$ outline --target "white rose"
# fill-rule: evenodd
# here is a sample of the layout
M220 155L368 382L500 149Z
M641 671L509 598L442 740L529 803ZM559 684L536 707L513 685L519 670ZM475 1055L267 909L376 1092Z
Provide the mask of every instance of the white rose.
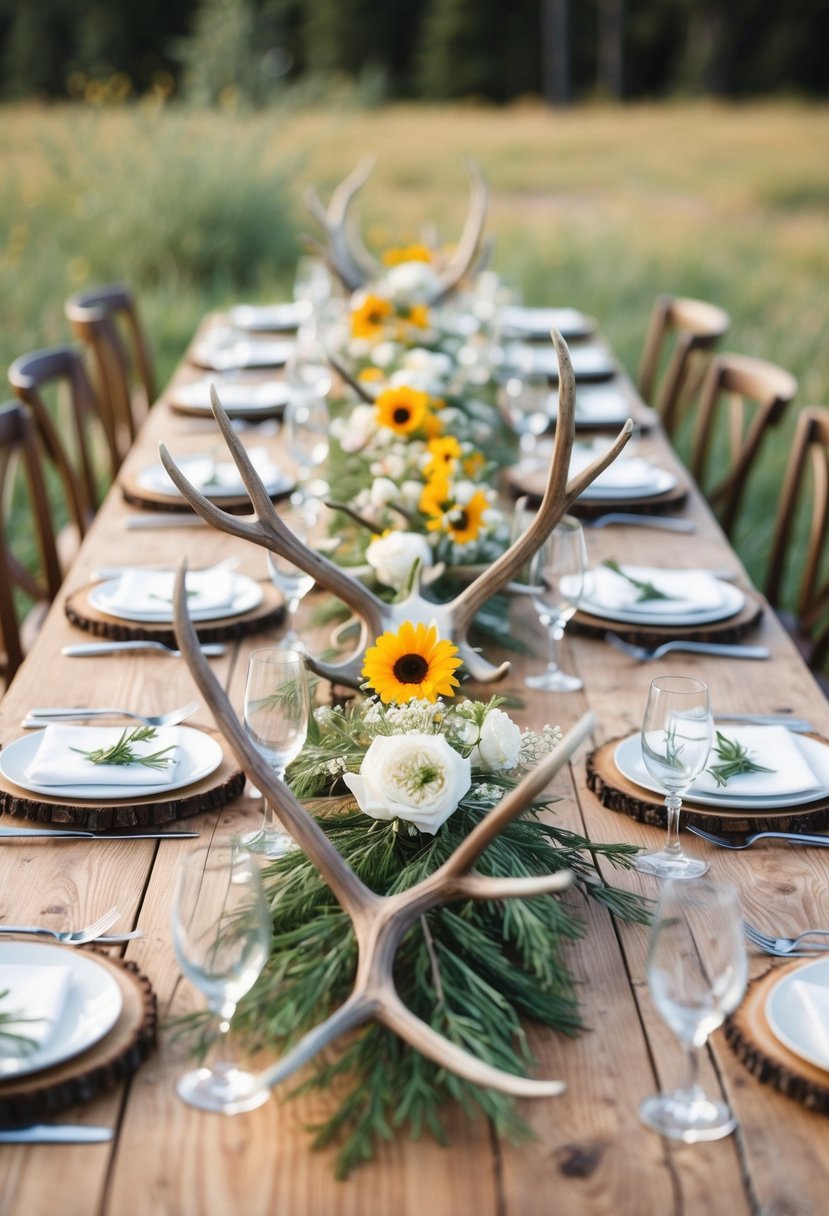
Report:
M433 267L428 263L420 261L402 263L390 269L386 275L384 287L393 300L413 303L427 303L434 298L437 288L437 279Z
M370 491L370 500L373 505L379 507L384 506L398 497L399 493L398 488L394 481L386 477L378 476L373 481Z
M339 441L344 452L355 452L362 449L377 429L375 406L367 404L359 404L353 407L346 419L334 421L340 423L334 435Z
M432 565L432 553L426 537L421 534L401 531L392 531L388 535L375 538L369 543L365 558L375 571L380 582L397 590L404 585L416 560L420 558L422 569Z
M408 387L433 395L438 395L441 385L430 372L411 368L403 368L393 373L389 378L390 387Z
M417 347L405 352L402 361L403 366L412 370L427 373L436 378L447 379L453 374L453 363L450 357L444 353Z
M374 365L382 369L387 368L396 360L399 354L399 347L396 343L389 341L384 341L375 344L373 348L371 358Z
M359 774L346 773L342 778L357 800L361 811L374 819L391 820L397 818L413 823L419 830L433 835L454 811L471 784L471 768L469 760L455 752L442 735L410 734L393 736L378 736L372 742L363 760Z
M470 757L471 763L494 771L504 771L513 769L518 764L520 753L522 735L520 729L504 711L495 707L486 715L481 730L480 738Z
M423 490L423 482L410 479L406 479L400 485L400 494L402 505L410 509L414 509L418 507Z

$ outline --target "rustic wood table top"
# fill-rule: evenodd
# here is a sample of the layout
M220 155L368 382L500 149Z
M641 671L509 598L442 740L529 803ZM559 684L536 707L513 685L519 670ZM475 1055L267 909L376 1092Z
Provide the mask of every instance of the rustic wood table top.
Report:
M482 1117L470 1122L460 1110L447 1115L451 1148L398 1135L345 1183L333 1180L332 1153L311 1151L308 1127L325 1108L324 1095L286 1100L282 1091L256 1112L225 1118L190 1110L173 1092L187 1057L163 1030L157 1050L123 1087L58 1117L113 1126L112 1143L88 1146L0 1146L0 1211L7 1216L206 1216L214 1214L313 1216L501 1216L699 1213L824 1213L829 1172L829 1129L825 1118L753 1078L717 1031L703 1057L702 1084L709 1092L723 1091L740 1121L736 1134L715 1143L681 1146L663 1141L639 1122L636 1109L646 1094L678 1085L685 1067L683 1049L652 1006L645 977L647 929L615 922L601 908L585 906L586 935L569 950L587 1029L575 1039L530 1027L539 1075L566 1080L565 1095L520 1104L536 1138L520 1147L500 1140ZM20 840L0 846L0 922L64 925L69 918L85 924L116 902L124 915L119 928L141 926L145 936L119 951L149 977L157 995L161 1019L200 1006L201 998L181 976L170 937L170 899L178 862L195 841L85 843ZM770 661L745 661L675 653L660 663L637 663L600 640L567 633L564 661L584 678L584 692L560 695L525 692L523 675L544 665L547 644L541 627L528 612L515 619L533 654L516 658L502 691L521 696L525 708L515 714L526 727L556 721L565 730L589 708L598 714L597 743L638 730L651 678L664 673L695 675L709 683L715 711L792 711L829 738L828 704L769 609L746 640L770 647ZM90 639L65 619L62 595L0 708L0 737L4 745L21 736L20 720L33 704L110 704L155 713L182 704L194 696L194 685L183 661L147 654L78 659L61 656L62 645ZM784 932L829 923L829 853L816 848L760 847L734 854L688 837L688 846L711 862L711 874L738 885L748 921ZM202 526L128 531L124 521L138 515L114 486L65 582L67 595L89 582L93 569L112 564L174 562L185 552L193 567L236 556L241 571L263 581L267 576L264 552ZM682 513L697 525L689 536L632 527L609 527L586 534L592 562L611 556L632 562L726 569L745 587L745 573L694 486ZM659 845L663 832L603 808L586 786L584 753L555 782L557 821L596 840ZM150 416L125 466L130 475L156 460L162 438L174 455L218 450L219 438L208 422L173 413L162 398ZM186 821L206 838L259 825L259 804L244 796L222 810ZM264 641L256 636L229 645L226 656L211 662L240 710L247 652ZM680 467L659 427L642 434L640 450L668 468ZM613 872L614 883L655 897L656 880L636 873ZM246 432L246 441L278 450L279 438L268 429ZM780 961L751 954L751 976L758 977ZM189 724L213 726L204 707ZM198 374L184 361L178 382Z

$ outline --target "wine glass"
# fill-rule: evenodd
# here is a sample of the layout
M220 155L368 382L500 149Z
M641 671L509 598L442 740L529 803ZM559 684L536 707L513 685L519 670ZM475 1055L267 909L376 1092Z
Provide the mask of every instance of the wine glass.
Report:
M687 1142L718 1139L730 1133L737 1123L725 1102L706 1097L698 1083L698 1053L710 1035L739 1004L746 985L747 965L738 894L734 886L705 879L667 881L663 888L651 932L647 969L648 984L656 1009L688 1051L688 1076L678 1090L649 1097L639 1107L643 1122L666 1137Z
M648 771L666 795L667 833L665 844L661 850L636 856L634 863L638 870L661 877L696 877L706 872L709 863L683 852L679 840L681 797L705 768L713 739L714 730L707 685L690 677L664 676L653 680L650 687L641 733L643 762Z
M281 593L285 602L286 624L286 632L279 644L280 648L303 651L305 646L294 626L295 615L302 600L314 585L314 578L288 559L276 553L268 552L267 557L270 578L273 584ZM297 510L281 512L280 518L287 528L303 543L308 541L308 523L302 512Z
M320 258L308 255L299 256L296 266L293 284L293 299L299 305L303 319L314 315L329 299L332 288L331 275L324 261Z
M326 459L329 451L329 413L325 398L309 392L294 392L287 403L284 416L284 423L288 452L298 467L297 479L298 487L291 500L294 505L302 509L310 523L314 520L319 497L327 493L328 487L324 480L317 478L311 480L312 471L319 468Z
M529 583L535 608L541 622L548 632L550 658L546 669L538 675L526 677L525 684L531 688L546 691L568 692L580 689L584 686L581 678L563 672L559 665L559 646L567 623L574 615L583 592L587 563L585 541L580 523L574 517L564 516L531 561Z
M537 439L547 430L550 420L548 412L549 389L546 382L523 378L519 375L510 375L502 384L499 395L500 410L508 424L518 436L523 465L530 465L535 452Z
M172 906L172 925L175 954L185 976L206 995L209 1009L218 1021L219 1045L211 1067L201 1066L181 1076L175 1089L186 1103L205 1110L231 1114L254 1109L268 1100L269 1090L261 1086L256 1075L239 1068L227 1055L227 1036L238 1001L253 985L267 961L271 937L270 917L257 866L249 855L229 840L195 847L180 863Z
M285 377L290 387L298 396L309 395L323 397L330 391L333 381L333 374L321 335L321 323L319 317L311 316L300 324L291 352L285 366Z
M269 762L277 778L284 782L286 766L301 752L307 735L309 712L309 694L303 655L295 650L268 647L254 650L249 656L244 696L244 720L247 734L259 751ZM263 794L263 823L259 830L243 838L243 843L250 849L276 859L294 847L294 840L276 822L271 804Z

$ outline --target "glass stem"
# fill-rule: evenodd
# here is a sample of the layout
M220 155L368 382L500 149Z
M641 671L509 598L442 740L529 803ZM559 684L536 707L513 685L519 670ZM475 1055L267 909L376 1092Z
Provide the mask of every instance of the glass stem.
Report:
M687 1072L685 1080L678 1091L692 1101L703 1094L698 1082L699 1066L699 1048L693 1043L686 1045Z
M564 633L564 625L560 618L552 618L548 624L547 628L549 643L549 654L548 671L552 672L560 670L559 657L559 644L563 637Z
M666 797L665 804L667 815L667 833L664 851L673 855L678 855L682 852L679 837L680 810L682 804L680 796L674 794L670 794Z
M213 1071L226 1071L230 1066L232 1062L229 1044L229 1036L231 1020L235 1012L236 1005L226 1003L213 1010L217 1019L218 1033L213 1045L211 1055L211 1067Z
M275 830L275 819L273 807L267 797L263 795L263 816L262 831L265 835ZM274 766L273 769L274 774L278 780L284 780L286 769Z

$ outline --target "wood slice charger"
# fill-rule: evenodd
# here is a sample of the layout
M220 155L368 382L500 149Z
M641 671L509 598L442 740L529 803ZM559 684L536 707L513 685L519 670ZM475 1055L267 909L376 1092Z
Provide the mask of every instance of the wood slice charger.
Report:
M696 805L691 798L683 798L683 810L697 827L713 832L745 833L769 829L793 832L819 831L829 824L829 796L798 806L767 810L733 809ZM660 795L652 793L625 777L616 766L614 755L621 738L614 738L591 752L586 759L586 777L588 786L603 806L653 826L666 827L665 807ZM810 736L828 744L820 735Z
M806 1061L783 1045L773 1033L766 1018L765 1007L769 993L780 977L804 964L800 961L771 970L750 985L748 991L738 1010L727 1019L724 1031L726 1039L733 1051L754 1077L819 1113L829 1114L829 1073Z
M652 515L675 511L682 508L688 496L688 484L678 479L675 487L662 493L634 498L626 496L593 498L583 496L576 500L569 509L569 513L579 518L592 519L608 513L619 512ZM506 487L513 498L526 497L531 505L536 506L540 503L546 487L548 469L544 467L534 470L521 472L517 466L505 472Z
M141 484L137 476L123 471L118 477L123 497L128 504L146 510L153 510L193 515L193 508L178 492L166 493L148 488ZM252 515L252 505L246 491L236 495L224 495L213 501L224 510L236 515ZM288 497L295 488L295 482L291 479L285 479L281 484L279 489L270 495L272 501L277 502Z
M763 615L763 602L760 596L743 587L745 602L739 611L724 619L698 625L668 623L660 625L624 622L594 615L578 609L568 627L582 635L602 639L607 632L613 632L633 643L645 646L657 646L666 641L675 640L713 641L725 643L733 643L741 640L755 628Z
M122 1010L115 1025L105 1036L84 1052L50 1068L23 1076L0 1081L0 1125L9 1126L40 1121L79 1103L87 1102L112 1089L135 1072L148 1057L156 1042L157 1026L156 998L149 981L133 963L94 949L95 960L109 972L118 985L123 999ZM79 948L66 946L70 952Z

